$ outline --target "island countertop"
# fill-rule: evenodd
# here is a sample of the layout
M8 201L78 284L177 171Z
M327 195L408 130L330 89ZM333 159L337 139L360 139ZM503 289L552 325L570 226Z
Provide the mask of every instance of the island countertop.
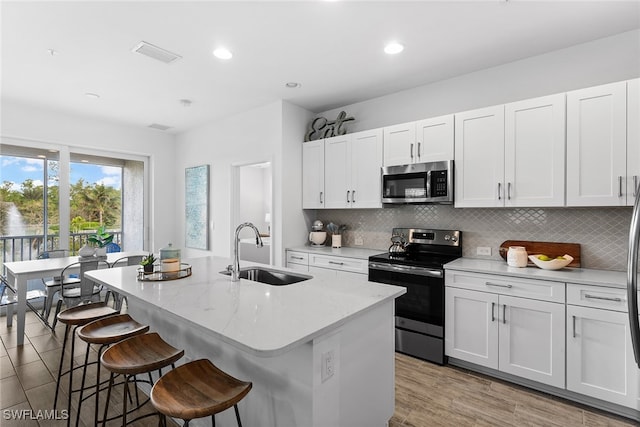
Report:
M342 325L350 319L407 292L403 287L345 279L329 279L318 277L286 286L274 286L242 279L238 282L232 282L230 277L220 273L229 263L229 258L213 257L204 257L182 260L192 265L192 275L183 279L155 282L137 280L137 266L98 270L87 272L87 277L110 288L129 299L132 304L137 300L149 304L214 333L219 339L256 356L271 357L285 353L295 347ZM256 265L244 262L241 267ZM285 268L277 268L287 271L293 271Z

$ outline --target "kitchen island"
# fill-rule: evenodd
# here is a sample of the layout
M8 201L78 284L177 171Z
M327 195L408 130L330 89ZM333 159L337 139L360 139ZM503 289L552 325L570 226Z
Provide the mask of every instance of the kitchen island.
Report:
M192 276L183 279L158 282L137 281L137 266L91 271L86 276L127 297L129 313L140 322L147 323L172 345L185 349L185 356L178 364L199 358L208 358L223 370L240 379L253 382L253 389L239 405L243 424L258 426L298 427L353 426L384 426L394 413L394 299L405 292L405 288L369 282L316 278L284 286L274 286L242 279L237 283L221 273L230 261L226 258L204 257L184 261L192 265ZM233 410L218 415L220 425L235 425ZM205 425L210 420L199 420Z

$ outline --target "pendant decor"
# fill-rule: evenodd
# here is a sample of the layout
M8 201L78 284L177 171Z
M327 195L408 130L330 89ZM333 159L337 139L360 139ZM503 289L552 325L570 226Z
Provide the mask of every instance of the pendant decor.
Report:
M346 111L341 111L335 120L330 121L324 117L318 117L313 119L310 123L304 140L305 142L336 136L343 135L347 133L345 122L356 120L352 117L347 117Z

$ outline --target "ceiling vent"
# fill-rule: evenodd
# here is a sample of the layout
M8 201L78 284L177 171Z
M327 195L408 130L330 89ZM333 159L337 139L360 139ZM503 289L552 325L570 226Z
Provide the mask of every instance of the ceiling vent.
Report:
M168 51L146 42L142 41L137 46L132 49L132 52L141 54L157 60L168 64L173 62L181 58L181 56Z
M162 125L162 124L153 123L147 127L158 130L165 131L171 128L171 126Z

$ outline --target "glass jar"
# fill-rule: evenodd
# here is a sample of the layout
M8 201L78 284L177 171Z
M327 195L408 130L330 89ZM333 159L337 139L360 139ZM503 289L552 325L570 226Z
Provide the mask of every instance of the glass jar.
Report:
M161 272L176 272L180 270L180 249L172 247L172 243L169 243L167 247L160 249L160 262Z
M524 246L512 246L508 248L507 257L507 265L514 267L526 267L528 263L527 253Z

